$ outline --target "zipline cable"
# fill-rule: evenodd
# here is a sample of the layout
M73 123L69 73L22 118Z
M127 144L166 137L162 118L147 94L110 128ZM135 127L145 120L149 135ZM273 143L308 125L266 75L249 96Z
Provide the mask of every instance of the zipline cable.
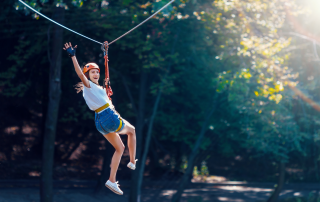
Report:
M92 41L102 45L103 43L97 41L79 33L69 28L64 26L57 22L49 18L33 8L24 2L25 1L19 0L19 2L20 2L33 11L43 17L59 26L72 32L76 34ZM134 30L150 19L158 13L169 5L176 0L172 0L164 6L159 10L142 22L124 34L114 40L107 45L110 45L120 39Z
M43 17L52 22L72 32L81 36L90 40L99 44L104 44L102 43L97 41L86 36L79 33L64 26L57 22L56 22L53 20L44 15L33 8L21 0L19 0L19 1L30 9Z
M158 13L169 5L176 0L172 0L164 6L159 10L152 15L136 26L124 34L119 37L108 44L109 45L110 45L123 37L128 34L132 31L134 30L147 21Z

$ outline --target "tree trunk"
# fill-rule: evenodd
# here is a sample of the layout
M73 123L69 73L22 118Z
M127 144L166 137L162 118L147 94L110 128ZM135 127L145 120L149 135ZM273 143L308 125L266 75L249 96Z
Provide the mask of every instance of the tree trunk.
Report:
M143 128L145 120L144 121L145 105L145 100L147 89L146 80L147 82L147 74L146 70L142 69L141 72L140 79L140 83L139 90L140 88L139 94L138 113L135 127L136 129L136 139L137 143L136 150L136 155L137 159L140 159L141 153L141 148L143 137L142 139ZM137 169L133 172L132 173L131 180L130 193L129 202L136 202L140 200L140 193L138 189L139 170L141 166L140 165L144 162L138 161L136 167L137 165Z
M268 200L267 202L276 202L281 191L283 187L285 179L285 163L281 161L279 164L279 175L278 182L277 186L271 196Z
M52 51L52 56L50 65L49 86L49 100L45 125L43 145L42 168L40 183L40 196L41 202L53 202L53 171L54 149L56 130L57 121L58 117L59 106L61 91L60 87L61 73L61 67L63 39L63 29L60 27L55 25L53 28ZM64 8L56 7L54 9L53 20L63 24L64 18ZM50 46L52 44L47 44Z
M208 125L208 123L212 115L217 107L216 104L217 94L215 94L214 102L212 106L214 106L212 108L207 115L202 125L202 127L200 133L193 149L188 159L188 163L187 168L182 178L176 194L174 194L171 201L174 202L179 202L181 198L181 196L183 192L185 187L189 182L189 180L193 170L194 161L196 157L206 131L207 131Z
M143 180L143 176L145 165L146 159L149 149L150 142L154 119L156 115L161 97L162 93L162 90L164 82L163 82L159 90L153 109L152 115L149 122L148 129L145 142L143 155L141 161L140 167L138 171L138 181L137 185L138 191L139 197L140 195L142 182ZM140 202L140 200L138 200L138 202ZM138 198L140 199L140 197Z
M159 89L153 109L152 114L149 121L148 130L145 139L144 148L142 158L140 161L141 163L137 165L139 166L137 170L134 175L134 181L132 184L134 188L134 191L131 186L131 189L130 198L130 202L140 202L141 198L141 187L143 179L143 175L145 166L146 159L149 149L149 148L153 126L154 119L156 115L161 97L163 88L165 81L163 80ZM177 42L178 34L175 38L175 40L171 51L171 55L173 55L176 42ZM167 70L168 70L164 78L165 79L168 75L170 71L171 67L171 63L170 62ZM139 155L140 157L141 150L140 148L140 152ZM135 195L131 196L133 193Z

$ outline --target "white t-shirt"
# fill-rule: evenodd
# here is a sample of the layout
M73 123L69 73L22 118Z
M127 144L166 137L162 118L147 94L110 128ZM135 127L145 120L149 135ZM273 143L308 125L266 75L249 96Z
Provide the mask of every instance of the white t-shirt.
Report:
M112 108L112 104L106 93L106 90L102 88L102 87L95 84L91 81L89 79L90 87L91 88L86 88L88 87L84 86L83 91L83 96L89 108L94 111L95 110L99 108L108 103Z

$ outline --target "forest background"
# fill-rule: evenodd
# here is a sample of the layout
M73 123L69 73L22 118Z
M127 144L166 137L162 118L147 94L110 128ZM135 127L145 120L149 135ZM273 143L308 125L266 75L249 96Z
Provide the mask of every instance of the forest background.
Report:
M128 172L125 167L129 157L126 149L117 176L118 180L131 180L130 201L138 201L142 182L167 178L174 182L187 182L191 179L205 181L220 175L229 180L274 182L278 184L270 199L275 200L285 182L319 182L320 141L319 90L319 59L318 51L320 42L318 25L320 2L313 0L213 0L177 0L141 27L110 46L109 52L111 85L114 93L112 100L118 112L137 128L137 172ZM94 112L90 111L81 95L76 93L74 86L79 80L73 68L71 60L62 50L63 43L68 42L78 46L77 57L81 67L88 62L96 62L103 71L104 61L100 45L60 28L13 0L2 0L0 11L0 36L1 52L0 67L0 179L40 179L43 193L52 193L51 180L96 180L98 193L108 176L108 166L114 150L96 129L94 123ZM64 25L100 42L113 40L145 19L168 2L167 1L97 0L28 0L28 4ZM185 183L181 183L173 201L179 201ZM104 74L102 70L101 85Z

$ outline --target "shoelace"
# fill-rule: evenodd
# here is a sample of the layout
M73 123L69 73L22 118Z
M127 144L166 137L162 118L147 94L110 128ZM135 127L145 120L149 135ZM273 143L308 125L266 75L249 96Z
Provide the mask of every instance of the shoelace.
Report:
M130 163L135 166L137 161L139 160L137 159L136 158L134 165L131 161Z
M120 184L119 186L118 181L116 181L115 183L119 188Z

